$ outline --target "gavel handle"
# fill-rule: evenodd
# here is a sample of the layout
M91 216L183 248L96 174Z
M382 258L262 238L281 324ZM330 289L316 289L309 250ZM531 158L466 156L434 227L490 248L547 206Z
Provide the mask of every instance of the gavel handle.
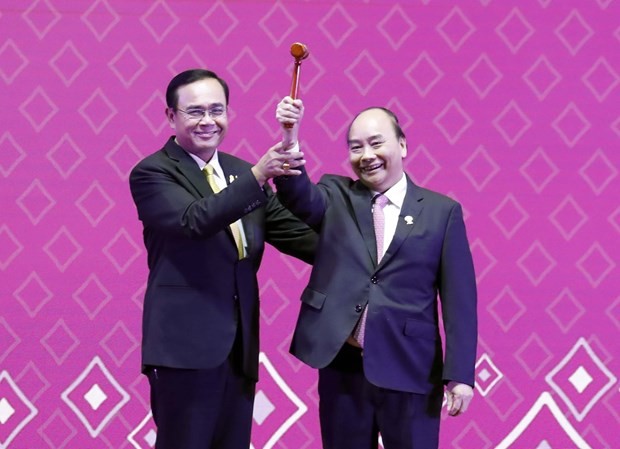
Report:
M294 67L293 71L291 91L290 94L291 98L296 99L298 94L299 82L300 69L301 65L301 60L295 59ZM293 124L287 123L284 126L288 129L293 128Z
M301 65L301 61L297 59L296 58L294 65L292 81L291 92L290 94L291 98L296 99L298 94L299 82L300 69Z

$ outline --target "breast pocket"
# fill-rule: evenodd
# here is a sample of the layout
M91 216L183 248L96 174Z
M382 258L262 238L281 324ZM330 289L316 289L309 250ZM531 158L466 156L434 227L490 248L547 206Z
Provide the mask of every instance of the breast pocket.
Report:
M301 298L302 303L307 305L317 310L321 310L324 304L326 297L326 295L320 292L307 287L303 292Z

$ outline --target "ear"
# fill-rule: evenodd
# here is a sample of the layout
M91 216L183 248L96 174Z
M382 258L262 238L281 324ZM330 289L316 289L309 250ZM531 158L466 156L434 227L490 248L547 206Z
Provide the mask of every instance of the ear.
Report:
M402 158L406 157L407 153L407 145L406 138L402 137L400 138L399 139L399 145L401 149L401 154Z
M175 112L173 108L171 108L167 107L165 110L165 114L167 119L169 123L171 128L175 128L174 118L175 116Z

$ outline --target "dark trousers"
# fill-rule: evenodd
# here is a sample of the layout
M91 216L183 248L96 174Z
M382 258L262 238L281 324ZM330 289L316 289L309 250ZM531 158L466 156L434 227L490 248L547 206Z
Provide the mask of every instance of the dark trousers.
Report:
M377 449L379 432L385 449L438 449L440 416L444 388L439 387L429 395L416 394L377 387L366 380L363 370L361 350L346 344L333 362L325 368L319 370L319 380L318 389L320 398L319 409L323 449Z
M250 439L255 383L242 376L231 358L218 367L207 370L192 370L161 367L148 367L146 371L151 388L151 406L157 431L156 449L249 449Z

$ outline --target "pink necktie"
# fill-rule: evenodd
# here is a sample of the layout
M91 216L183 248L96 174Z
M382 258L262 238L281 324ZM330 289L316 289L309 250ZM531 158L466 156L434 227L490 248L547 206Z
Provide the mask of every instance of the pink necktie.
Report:
M385 218L383 210L388 201L387 196L378 193L373 199L373 205L372 209L377 251L377 264L379 264L382 258L384 253L383 249L384 243ZM355 329L354 330L353 337L362 348L364 346L365 324L367 316L367 311L368 307L366 306L360 319Z

